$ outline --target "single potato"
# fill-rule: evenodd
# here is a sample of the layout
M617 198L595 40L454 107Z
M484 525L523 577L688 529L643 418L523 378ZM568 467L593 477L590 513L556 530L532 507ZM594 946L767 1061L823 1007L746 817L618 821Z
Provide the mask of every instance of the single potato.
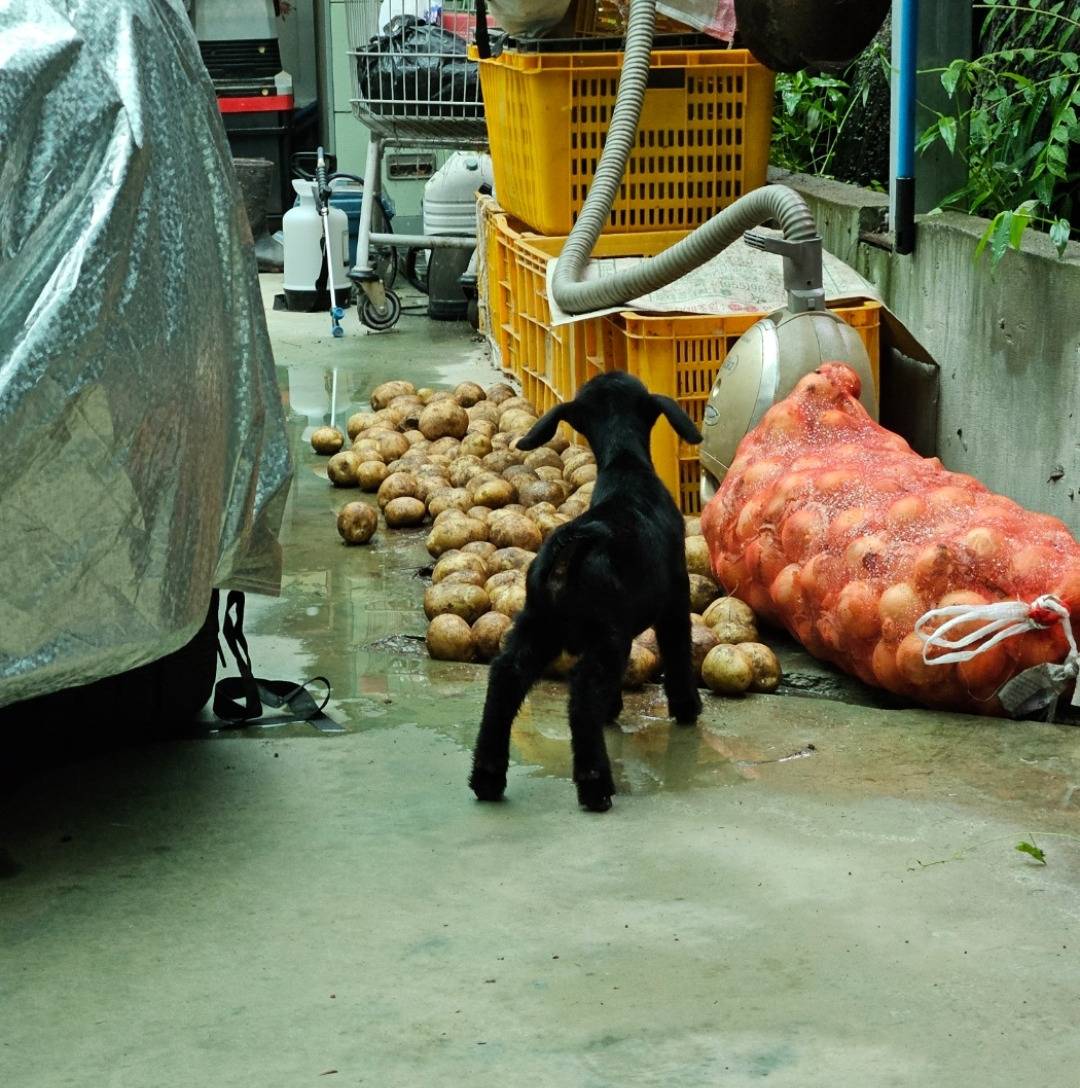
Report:
M490 576L484 586L486 592L490 595L497 590L503 587L516 584L525 586L525 576L523 572L518 570L504 570Z
M469 421L465 410L453 400L432 400L424 409L419 420L419 429L426 438L434 442L446 437L461 439L466 433Z
M558 506L569 497L564 482L538 479L517 485L519 501L527 508L545 502Z
M469 571L480 574L486 580L488 573L486 562L481 556L461 550L454 550L443 555L435 565L432 574L432 584L438 584L450 574L462 571Z
M370 401L372 408L377 411L387 408L396 397L404 395L416 395L416 387L409 381L387 381L376 387L371 396Z
M466 545L462 550L465 553L478 555L486 561L497 551L496 546L488 541L475 541Z
M487 526L475 520L463 516L449 519L433 527L427 538L426 545L430 555L437 557L450 550L463 548L466 544L479 540L484 540L487 535Z
M703 614L709 606L719 595L720 591L713 580L698 574L689 574L690 586L690 595L691 611Z
M458 615L446 613L436 616L429 625L426 636L426 642L430 656L437 660L469 662L474 659L476 649L473 633L468 623Z
M685 548L688 573L699 575L708 578L715 584L715 577L713 573L708 545L703 536L694 536L685 538Z
M756 642L758 638L758 632L756 626L737 622L720 620L710 628L716 636L718 642L722 644L737 645L745 643Z
M734 645L716 645L703 660L702 677L707 687L715 693L723 695L737 695L746 692L750 687L754 678L753 668L749 660Z
M561 459L555 451L545 447L527 453L524 463L526 467L535 470L541 467L556 467L561 471L564 467Z
M508 571L525 572L535 557L533 553L518 547L497 548L486 561L489 573L493 575Z
M354 487L358 486L357 474L360 463L356 454L350 451L343 451L333 455L327 463L327 474L330 481L335 487Z
M359 412L350 416L348 420L346 429L350 440L355 440L359 434L369 427L374 420L374 413L370 412Z
M467 432L461 443L461 454L474 455L481 457L485 456L492 451L490 436L475 432L469 433Z
M453 488L437 492L429 501L428 505L429 513L434 518L451 509L464 513L473 505L470 494L463 488Z
M387 476L379 486L377 494L377 498L380 508L385 509L388 504L395 499L402 497L419 498L419 490L417 477L407 472L396 472Z
M390 501L384 509L384 516L388 526L394 528L415 526L421 524L427 516L427 511L423 502L418 498L407 496L403 496Z
M466 584L484 588L487 579L481 574L472 570L460 570L447 575L440 584Z
M740 643L736 647L750 663L753 673L753 680L749 689L754 692L765 693L774 692L779 686L782 675L780 663L775 653L766 645L755 642Z
M633 642L622 682L623 687L634 691L654 679L659 670L659 662L656 656L638 642Z
M750 606L736 597L726 596L714 601L704 612L704 622L711 627L720 622L728 622L739 623L745 626L753 626L756 622L756 617Z
M479 486L471 491L476 504L495 509L501 508L513 502L515 498L515 491L511 483L501 478L484 480Z
M487 399L496 405L500 404L516 395L512 387L504 383L497 383L487 388L486 394Z
M513 619L524 609L526 601L526 589L523 584L511 583L493 590L490 596L491 608Z
M456 401L464 408L469 408L486 399L487 395L483 388L474 382L463 382L454 389L453 394Z
M404 434L393 432L382 432L374 439L377 448L384 461L390 462L395 459L404 457L412 447Z
M350 502L343 507L337 518L337 530L346 544L356 545L369 543L378 526L378 516L374 508L362 502Z
M429 587L424 596L424 610L429 621L439 615L450 613L461 617L470 625L483 614L490 610L490 601L486 592L477 586L457 584L443 582Z
M342 449L345 441L344 435L334 427L319 427L312 434L310 439L313 450L317 453L323 455L330 455L335 454Z
M704 660L714 647L718 645L718 639L712 630L704 625L691 624L691 657L694 674L696 678L701 679Z
M508 514L498 519L492 518L489 539L498 548L520 548L532 553L538 551L543 539L539 528L524 514Z
M500 652L500 642L503 636L512 626L512 619L503 613L492 611L480 616L472 626L472 635L477 659L483 662L491 661Z

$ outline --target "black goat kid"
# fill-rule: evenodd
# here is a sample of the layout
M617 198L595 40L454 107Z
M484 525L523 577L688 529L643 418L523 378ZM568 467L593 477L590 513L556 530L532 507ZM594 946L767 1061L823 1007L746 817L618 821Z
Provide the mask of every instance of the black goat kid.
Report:
M516 445L530 451L553 439L559 422L566 422L588 440L599 468L588 512L550 534L528 571L526 604L510 632L505 650L492 662L482 722L476 744L470 786L480 800L499 801L505 790L512 723L526 694L548 665L564 650L581 657L570 678L569 716L573 754L573 775L580 804L596 813L609 810L615 789L603 735L603 724L614 721L622 710L621 684L634 636L654 625L664 666L664 685L670 713L682 724L694 724L702 707L691 663L689 590L682 516L653 467L648 449L651 429L662 414L685 442L698 443L703 439L692 421L672 398L650 394L641 382L625 373L607 373L585 383L574 400L550 410Z

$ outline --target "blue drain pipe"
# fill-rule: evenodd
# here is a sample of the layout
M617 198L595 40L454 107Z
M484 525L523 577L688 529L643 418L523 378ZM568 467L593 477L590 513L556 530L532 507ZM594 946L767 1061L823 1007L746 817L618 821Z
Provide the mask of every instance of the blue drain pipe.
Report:
M896 128L893 134L895 153L895 176L893 181L894 249L901 254L913 253L915 242L915 144L916 84L918 24L918 0L899 0L896 25L898 70L895 86L898 102Z

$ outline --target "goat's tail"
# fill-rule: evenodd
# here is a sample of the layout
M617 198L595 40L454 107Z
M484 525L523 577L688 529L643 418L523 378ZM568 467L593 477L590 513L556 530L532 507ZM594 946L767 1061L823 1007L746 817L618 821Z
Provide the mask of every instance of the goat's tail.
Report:
M552 598L557 597L565 586L571 570L583 549L614 541L614 535L608 525L598 521L579 519L554 532L529 569L529 580L535 584L543 586Z

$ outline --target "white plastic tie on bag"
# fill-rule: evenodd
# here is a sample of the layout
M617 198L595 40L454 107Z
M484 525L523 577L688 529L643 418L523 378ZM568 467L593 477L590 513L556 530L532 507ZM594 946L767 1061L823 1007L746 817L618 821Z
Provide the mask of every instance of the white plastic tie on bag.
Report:
M915 624L915 633L923 640L923 660L928 666L969 661L1004 641L1032 630L1042 630L1060 622L1069 645L1069 651L1063 664L1045 663L1024 671L1005 684L998 693L1003 706L1015 717L1051 706L1050 720L1054 717L1059 696L1080 675L1080 654L1073 633L1069 609L1054 595L1045 595L1028 604L1022 601L1006 601L983 605L954 605L927 611ZM955 640L948 634L982 620L981 625ZM1075 685L1071 705L1080 705L1080 685ZM945 651L935 656L930 656L935 649Z

